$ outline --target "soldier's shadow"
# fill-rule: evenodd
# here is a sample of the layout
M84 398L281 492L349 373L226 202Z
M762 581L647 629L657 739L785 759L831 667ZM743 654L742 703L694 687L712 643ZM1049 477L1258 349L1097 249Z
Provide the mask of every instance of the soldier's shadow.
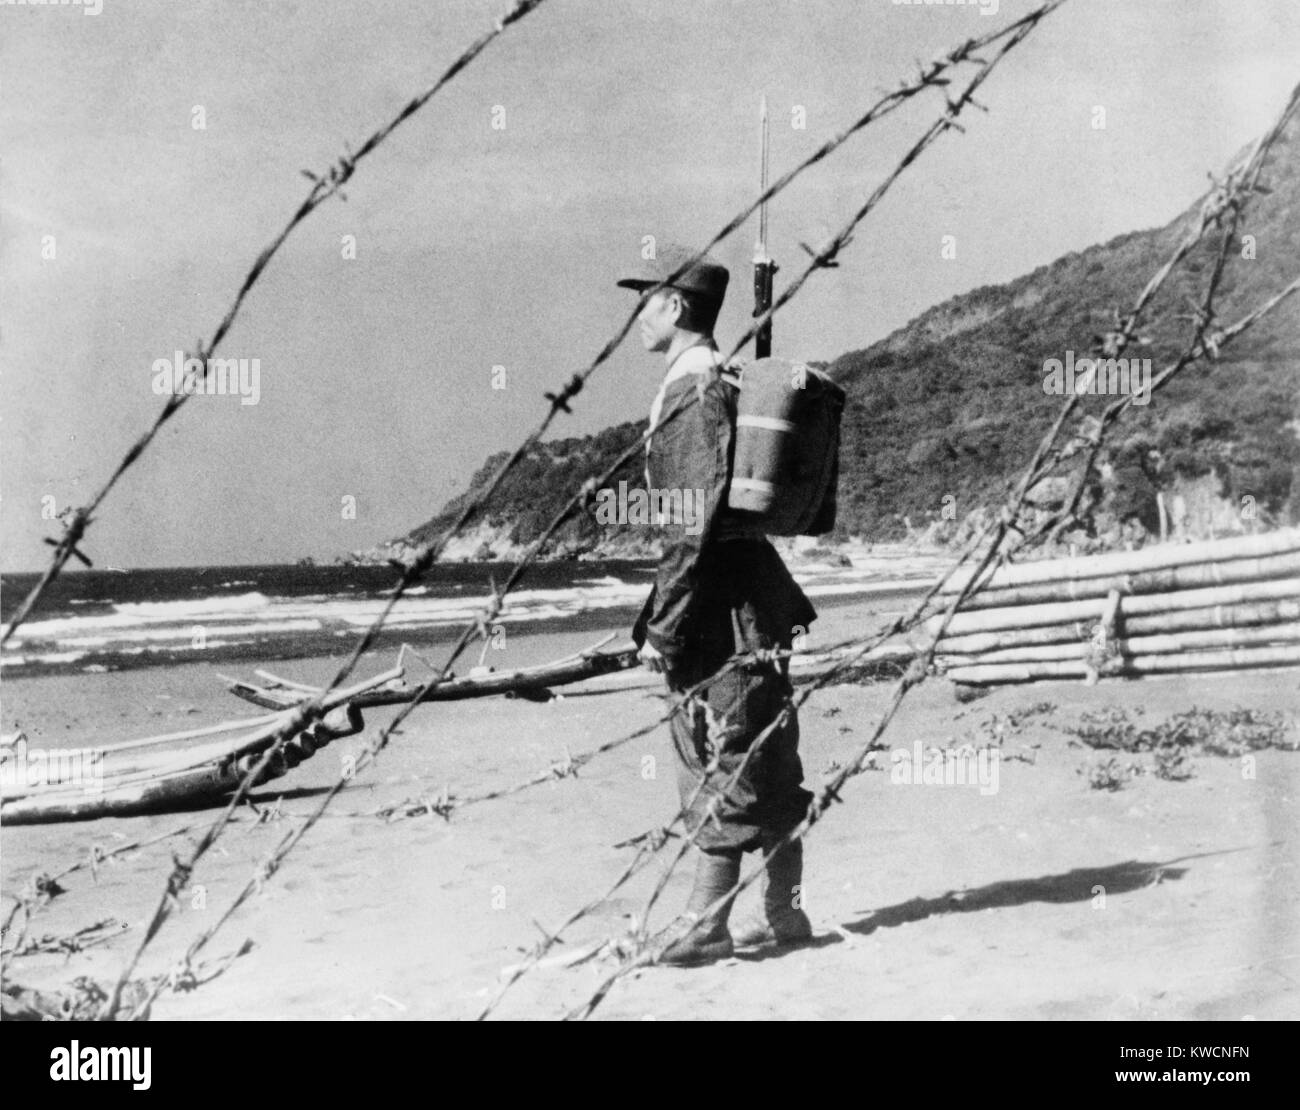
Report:
M1076 869L1063 873L1024 879L1000 881L961 891L950 891L934 898L918 898L873 910L839 927L844 932L867 936L877 930L922 921L933 916L1005 908L1037 902L1058 903L1086 902L1104 892L1106 896L1127 893L1168 881L1179 881L1189 869L1175 865L1191 860L1248 850L1236 848L1181 857L1164 862L1128 861L1102 867ZM796 946L763 948L736 954L741 960L756 961L778 957L794 952L841 943L845 939L836 933L821 932L809 941Z
M921 921L933 916L1013 907L1036 902L1065 903L1089 901L1101 894L1107 896L1131 892L1162 882L1180 880L1189 869L1172 865L1182 861L1152 862L1132 860L1104 867L1081 868L1057 874L1024 879L1001 881L961 891L949 891L934 898L919 898L874 910L843 926L846 931L866 936L877 930Z

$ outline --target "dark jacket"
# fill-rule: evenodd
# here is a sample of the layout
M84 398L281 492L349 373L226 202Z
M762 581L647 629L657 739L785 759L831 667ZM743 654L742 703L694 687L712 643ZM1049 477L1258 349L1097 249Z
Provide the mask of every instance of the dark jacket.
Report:
M662 408L663 416L683 408L652 436L647 466L650 487L655 490L703 491L702 527L688 535L685 519L668 522L654 588L632 633L639 647L646 640L666 657L670 672L681 670L686 656L717 658L720 636L731 642L730 630L736 632L731 650L788 645L793 637L805 631L817 614L766 538L758 538L745 514L727 508L726 500L732 464L738 386L730 376L715 372L688 375L668 385Z

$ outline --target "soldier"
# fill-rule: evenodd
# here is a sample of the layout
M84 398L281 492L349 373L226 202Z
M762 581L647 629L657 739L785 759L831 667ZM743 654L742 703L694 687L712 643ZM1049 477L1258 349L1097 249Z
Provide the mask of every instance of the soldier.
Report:
M647 300L640 314L640 331L646 349L664 355L668 368L652 408L646 472L651 491L704 492L691 529L681 520L665 521L665 539L655 584L632 633L645 667L665 675L671 698L718 672L734 653L789 647L795 634L808 628L816 613L763 533L746 514L727 508L739 379L722 362L712 334L730 277L725 267L705 257ZM805 816L812 795L803 787L795 714L768 736L735 785L723 793L754 739L775 719L790 689L787 660L750 662L720 678L673 716L670 728L680 794L684 807L699 790L688 816L688 830L704 825L696 843L701 851L687 913L697 918L737 882L743 852L770 848ZM736 944L791 943L811 937L811 924L800 906L802 843L796 841L771 859L765 879L763 916L733 939L727 925L731 902L664 952L664 963L687 965L727 958ZM690 259L692 251L665 246L640 274L617 284L641 292L658 285Z

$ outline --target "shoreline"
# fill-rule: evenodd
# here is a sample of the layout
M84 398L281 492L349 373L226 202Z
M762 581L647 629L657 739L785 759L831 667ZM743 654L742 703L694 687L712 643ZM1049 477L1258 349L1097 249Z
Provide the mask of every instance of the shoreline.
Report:
M211 662L227 668L268 665L344 652L359 638L385 600L382 591L371 581L360 597L334 584L334 593L278 594L270 583L235 581L245 593L201 595L181 601L98 600L91 611L90 602L75 599L50 615L37 614L0 656L0 672L6 680L157 670ZM570 634L596 636L610 630L631 629L651 584L647 567L625 565L596 580L570 576L524 585L494 623L508 640ZM415 591L397 607L376 641L381 650L395 652L403 643L433 653L456 640L469 619L487 602L487 583L452 581ZM899 566L892 556L870 564L846 567L811 560L795 567L794 574L816 606L822 609L919 595L931 583L934 564ZM222 578L225 570L205 567L207 577ZM142 615L144 609L155 609L160 616Z

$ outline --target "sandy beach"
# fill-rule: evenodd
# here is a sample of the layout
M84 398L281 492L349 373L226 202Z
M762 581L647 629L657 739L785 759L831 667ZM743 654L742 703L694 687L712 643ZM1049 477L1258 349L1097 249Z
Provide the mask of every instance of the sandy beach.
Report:
M1087 771L1102 758L1064 731L1084 713L1119 706L1153 724L1189 707L1278 709L1294 717L1300 705L1300 674L1282 672L1005 688L963 705L948 682L933 678L912 694L885 739L891 747L955 745L1003 732L998 788L894 783L886 752L809 836L806 904L817 931L813 944L786 951L753 951L699 970L646 968L620 983L595 1013L601 1019L1009 1019L1269 1019L1300 1017L1300 901L1295 880L1300 759L1291 751L1261 750L1249 778L1236 758L1195 756L1185 782L1138 773L1113 792L1090 788ZM664 711L657 677L639 672L599 693L573 688L547 705L505 698L420 707L375 766L356 778L260 893L226 926L204 955L214 959L251 940L253 949L196 991L161 996L154 1019L465 1019L475 1015L540 934L607 887L632 857L624 842L663 823L677 808L664 728L596 759L575 776L453 813L385 821L369 814L387 804L510 784L652 721ZM210 666L5 682L5 726L48 744L101 744L256 712L225 694ZM33 920L31 935L60 935L110 917L127 927L110 941L77 953L24 956L13 961L11 980L49 990L82 976L111 981L142 934L182 835L66 877L63 893ZM233 824L207 857L140 968L144 976L168 970L194 936L216 919L262 858L312 805L364 736L336 743L255 796L269 820ZM212 820L217 809L3 830L3 891L113 845ZM806 777L815 784L851 757L886 706L890 684L835 686L814 694L801 716ZM525 977L505 998L495 1016L552 1020L586 999L615 962L605 955L573 967L545 967ZM625 935L660 870L654 865L566 935L559 954ZM866 601L824 609L811 648L878 624L886 607ZM557 657L591 640L589 634L515 639L506 666ZM653 920L662 925L685 904L691 867L675 874ZM304 681L327 679L337 661L318 658L274 668ZM367 736L387 719L388 711L367 713Z

